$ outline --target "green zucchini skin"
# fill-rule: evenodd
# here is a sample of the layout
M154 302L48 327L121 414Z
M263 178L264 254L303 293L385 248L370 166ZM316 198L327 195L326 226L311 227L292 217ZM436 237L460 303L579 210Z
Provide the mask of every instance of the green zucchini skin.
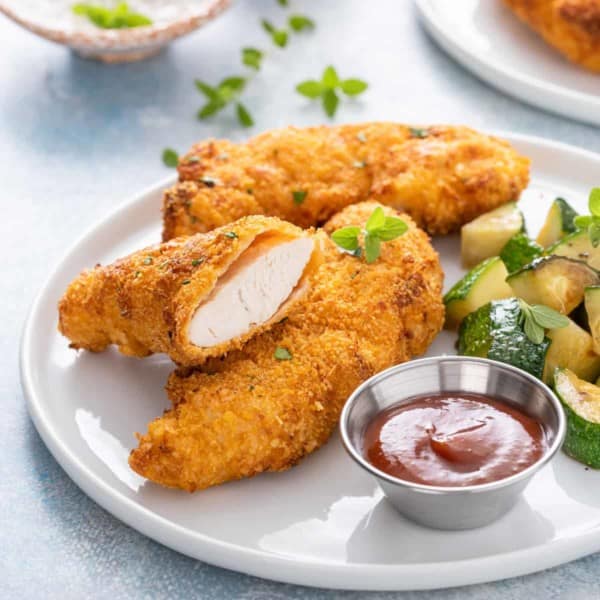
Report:
M561 400L567 419L567 427L565 441L562 448L565 453L578 461L595 469L600 469L600 425L598 424L589 422L578 415L567 405Z
M600 469L600 423L588 420L577 413L569 402L569 396L584 395L600 403L600 388L577 378L569 369L556 369L554 373L554 389L564 409L567 420L566 438L562 448L564 452L576 460L596 469Z
M524 334L521 324L521 310L518 299L513 297L506 299L489 302L463 319L459 331L458 352L463 355L483 357L513 365L520 368L541 379L543 375L545 360L551 342L546 336L541 344L535 344Z
M499 257L493 257L485 260L471 270L446 293L443 299L446 309L446 316L445 327L455 329L465 316L492 299L505 298L512 295L512 290L505 280L508 274L504 265Z
M511 238L500 252L500 257L506 266L508 273L513 273L542 255L544 251L542 247L523 233L518 233Z
M544 224L540 232L536 241L541 245L545 247L555 243L559 240L577 229L574 223L574 219L578 214L570 205L567 201L559 197L554 200L548 213Z

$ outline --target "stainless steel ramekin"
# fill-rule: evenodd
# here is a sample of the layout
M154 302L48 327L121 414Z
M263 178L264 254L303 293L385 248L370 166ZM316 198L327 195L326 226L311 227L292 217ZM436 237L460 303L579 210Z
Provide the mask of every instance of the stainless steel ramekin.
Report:
M565 435L566 423L564 413L557 398L549 388L536 378L517 368L492 360L459 356L441 356L411 361L388 369L372 377L355 390L348 400L342 412L340 426L343 443L350 456L363 468L375 477L390 502L405 516L423 525L435 528L453 530L474 528L490 523L508 511L516 502L519 496L536 472L549 462L561 446ZM441 392L458 392L484 394L511 404L540 422L546 431L548 449L538 461L519 473L495 482L461 487L446 487L417 484L394 477L374 467L364 457L363 440L365 428L378 413L389 407L406 402L416 397Z

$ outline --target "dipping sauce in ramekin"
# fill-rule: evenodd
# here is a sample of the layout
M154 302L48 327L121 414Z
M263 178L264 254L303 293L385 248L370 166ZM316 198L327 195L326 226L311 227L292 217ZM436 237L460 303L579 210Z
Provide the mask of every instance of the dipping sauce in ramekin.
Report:
M402 480L433 486L466 486L497 481L516 474L538 461L547 450L546 436L542 425L535 419L507 403L482 394L456 393L447 392L421 396L406 400L379 413L366 427L364 441L365 458L378 469Z

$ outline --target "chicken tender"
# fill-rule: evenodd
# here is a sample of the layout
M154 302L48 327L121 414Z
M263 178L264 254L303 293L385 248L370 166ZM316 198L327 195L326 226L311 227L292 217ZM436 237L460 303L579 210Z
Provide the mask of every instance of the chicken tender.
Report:
M221 360L211 359L199 369L179 369L171 375L166 388L174 407L149 424L148 434L139 437L139 447L131 452L129 463L136 472L162 485L193 491L267 471L284 471L325 443L336 427L343 404L354 388L374 373L423 353L443 326L444 312L441 294L443 275L439 260L426 235L407 217L403 216L409 225L409 231L396 240L382 244L380 257L372 264L341 251L325 236L324 259L314 276L313 284L305 297L292 308L286 320ZM325 227L328 232L347 225L363 225L378 203L362 203L347 208ZM391 208L385 208L387 215L395 214Z
M555 48L571 61L578 64L591 71L600 72L600 0L504 0L510 9L525 23L544 38L546 42Z
M463 127L443 126L415 128L393 123L363 123L329 127L289 128L267 132L239 145L225 140L210 140L197 145L179 162L180 183L165 192L163 210L165 240L181 235L207 231L249 214L262 214L276 216L303 227L320 225L347 205L370 199L406 212L423 228L433 235L456 231L466 222L502 204L518 199L529 178L529 161L517 153L507 142Z
M207 234L198 234L145 248L111 264L85 271L71 283L59 304L59 331L72 341L71 346L98 352L115 343L123 354L140 357L163 351L180 365L197 365L210 356L218 356L241 345L252 336L279 321L307 291L311 274L316 270L321 257L320 242L314 234L272 217L250 216Z

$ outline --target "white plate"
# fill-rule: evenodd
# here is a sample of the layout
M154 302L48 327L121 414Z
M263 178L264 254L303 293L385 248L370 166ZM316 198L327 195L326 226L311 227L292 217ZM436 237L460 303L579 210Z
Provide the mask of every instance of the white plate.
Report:
M600 75L589 72L568 61L519 20L500 0L415 0L428 31L445 50L464 66L493 86L512 96L546 110L589 123L600 125Z
M443 587L493 580L536 571L600 550L600 472L591 472L562 454L536 476L514 510L492 526L467 532L443 532L422 528L400 517L382 497L374 481L346 456L337 435L325 447L283 474L268 474L210 489L193 495L148 483L128 469L127 456L134 443L133 432L146 430L146 424L168 405L162 388L173 365L161 355L138 361L111 351L97 355L73 352L56 330L56 303L70 280L84 267L106 262L159 238L161 190L170 182L164 182L123 206L85 235L64 258L35 301L24 331L21 353L22 379L32 419L49 449L74 481L101 506L142 533L181 552L213 564L275 580L315 586L356 589L411 589ZM558 193L570 199L580 211L586 209L586 194L598 180L600 157L568 146L531 138L508 136L522 152L533 159L533 180L522 202L531 230L538 228L552 198ZM442 253L448 286L460 275L457 235L435 241ZM428 354L453 353L454 336L443 332Z

